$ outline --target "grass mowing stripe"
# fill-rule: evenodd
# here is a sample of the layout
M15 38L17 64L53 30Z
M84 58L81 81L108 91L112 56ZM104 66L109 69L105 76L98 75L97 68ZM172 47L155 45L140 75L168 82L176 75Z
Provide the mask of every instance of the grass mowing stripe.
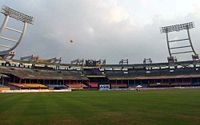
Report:
M10 124L27 125L25 124L34 125L58 125L56 124L63 125L67 124L70 125L103 125L101 124L108 125L130 125L134 124L139 125L181 125L195 125L200 124L200 89L194 90L169 90L147 91L142 91L138 93L134 91L107 91L103 92L99 91L77 91L69 93L37 93L15 94L0 94L0 113L0 124L6 125ZM4 118L9 118L7 119L1 120Z
M22 99L23 97L24 99L24 95L20 94L15 95L11 94L0 94L0 97L4 97L0 99L0 115L5 112L6 112L13 107L15 107L16 103L20 102Z

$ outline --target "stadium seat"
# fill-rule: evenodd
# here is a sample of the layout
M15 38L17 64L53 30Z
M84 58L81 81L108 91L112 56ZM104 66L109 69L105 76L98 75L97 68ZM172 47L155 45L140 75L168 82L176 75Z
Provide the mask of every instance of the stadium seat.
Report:
M81 90L88 87L89 86L84 85L86 84L80 83L70 83L65 85L67 85L67 86L73 90Z
M66 89L68 87L64 85L59 85L55 84L51 85L53 84L50 84L48 85L49 89L57 89L55 90L62 89Z
M2 84L0 84L0 91L3 90L10 90L10 87L6 86Z
M111 88L127 88L128 87L127 83L111 83Z
M22 89L47 89L48 87L42 84L36 83L9 83L9 85Z
M90 82L89 84L90 88L98 88L98 83L96 82Z

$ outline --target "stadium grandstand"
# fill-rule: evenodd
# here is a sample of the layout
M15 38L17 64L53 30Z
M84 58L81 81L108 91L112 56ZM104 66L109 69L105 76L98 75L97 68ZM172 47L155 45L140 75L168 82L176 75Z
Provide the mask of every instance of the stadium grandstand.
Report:
M39 89L46 88L57 89L66 88L79 89L77 90L84 89L98 89L100 84L107 84L111 85L111 88L132 88L138 85L145 87L183 87L196 86L200 86L200 68L198 62L194 65L190 66L191 62L185 61L187 62L179 62L179 64L175 66L168 66L167 67L168 63L148 65L148 68L144 64L133 65L129 65L122 67L128 69L126 70L115 70L117 68L122 68L118 65L107 65L104 67L92 67L88 68L88 66L84 67L80 67L81 70L77 69L55 70L31 68L27 68L8 66L0 66L1 80L1 85L8 86L12 88L18 88L22 89L26 88L31 89L37 88ZM180 66L188 63L190 65L184 66ZM113 70L109 70L108 66L112 68ZM95 73L98 68L98 74ZM151 71L149 68L151 66ZM101 69L104 68L104 70Z

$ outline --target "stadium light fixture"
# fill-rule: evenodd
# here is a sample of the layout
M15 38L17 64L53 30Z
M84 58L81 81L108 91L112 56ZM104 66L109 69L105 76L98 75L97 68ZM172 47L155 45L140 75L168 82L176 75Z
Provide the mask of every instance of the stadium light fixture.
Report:
M161 27L161 33L167 33L177 31L177 32L182 30L186 30L194 28L194 23L192 22L188 22L190 23L178 24L169 26Z
M33 17L31 16L29 16L25 14L15 10L9 7L5 6L3 6L2 9L1 13L2 13L6 16L12 17L13 18L17 20L19 20L26 23L33 24Z

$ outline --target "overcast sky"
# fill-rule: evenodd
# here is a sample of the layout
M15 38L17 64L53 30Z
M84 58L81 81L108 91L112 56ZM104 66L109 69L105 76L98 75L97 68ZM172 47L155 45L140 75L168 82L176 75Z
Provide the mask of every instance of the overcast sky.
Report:
M62 57L63 61L68 63L72 60L79 58L90 59L106 59L108 63L118 63L119 60L128 58L130 63L142 63L144 58L152 58L153 62L162 62L167 61L168 52L165 38L165 34L160 34L160 27L168 25L183 23L191 21L195 23L195 29L191 29L191 35L195 50L199 53L200 49L200 0L0 0L0 6L5 5L35 17L34 25L30 25L26 34L21 44L16 49L17 59L21 56L32 55L30 54L38 55L42 58ZM184 37L180 35L176 36L177 33L170 36L174 39ZM1 14L0 21L2 22L3 17ZM68 42L72 39L73 43ZM179 33L184 34L184 31ZM183 60L184 58L177 57Z

